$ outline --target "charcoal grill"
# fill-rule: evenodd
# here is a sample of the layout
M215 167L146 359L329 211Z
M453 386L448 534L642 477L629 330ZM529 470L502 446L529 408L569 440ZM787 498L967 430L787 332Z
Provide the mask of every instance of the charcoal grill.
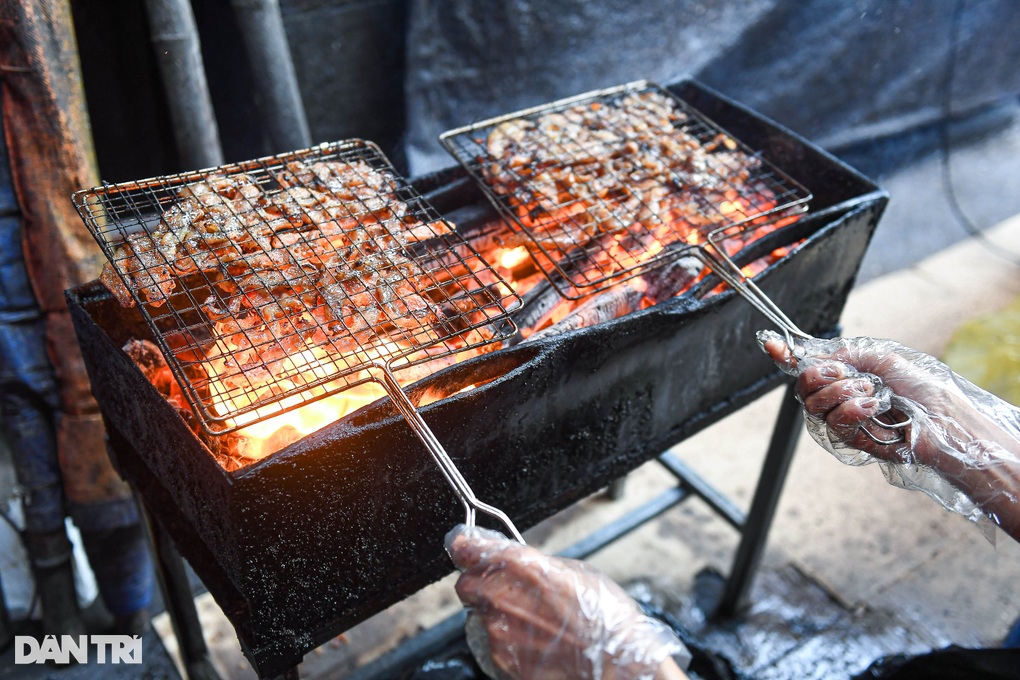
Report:
M296 665L304 653L451 571L442 536L460 514L438 470L420 455L420 443L387 400L374 403L242 470L226 473L196 435L120 348L131 337L152 339L149 328L136 311L124 309L97 283L68 292L69 303L95 393L108 427L112 456L163 530L168 533L234 624L245 653L261 675L273 675ZM499 350L458 363L411 386L407 392L415 404L439 398L419 410L476 490L499 505L522 527L530 526L609 484L618 477L782 383L786 379L757 348L753 335L765 320L732 292L706 297L718 282L710 278L682 297L600 325ZM811 212L742 253L738 264L803 238L797 248L756 277L760 287L808 333L832 333L888 197L870 181L800 138L697 83L682 82L669 89L807 185L814 194ZM735 560L737 591L743 589L756 561L797 431L796 404L788 400L786 424L769 453L772 479L743 521L710 488L685 473L677 496L702 495L733 524L749 532ZM413 182L421 192L445 195L445 206L487 202L457 167Z

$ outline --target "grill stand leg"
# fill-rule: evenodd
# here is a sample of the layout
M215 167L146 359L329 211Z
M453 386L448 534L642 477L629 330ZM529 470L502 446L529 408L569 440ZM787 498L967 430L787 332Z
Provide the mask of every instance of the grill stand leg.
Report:
M768 534L799 436L802 430L801 407L795 396L794 385L792 381L786 390L748 514L743 527L741 539L722 595L713 615L717 620L734 616L745 604L749 589L760 562Z
M176 637L188 680L222 680L211 662L182 558L169 536L147 511L139 498L138 505L142 510L156 561L156 572L165 604Z
M626 480L626 476L622 476L611 482L606 491L607 495L610 500L619 500L625 495Z

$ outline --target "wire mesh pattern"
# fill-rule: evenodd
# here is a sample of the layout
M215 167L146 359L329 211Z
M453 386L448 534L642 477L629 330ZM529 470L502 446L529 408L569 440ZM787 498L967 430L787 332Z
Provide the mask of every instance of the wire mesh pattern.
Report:
M359 139L202 171L95 188L75 193L74 204L110 261L101 277L122 303L138 305L202 425L211 433L225 433L373 379L368 369L380 363L393 371L507 338L517 330L507 316L521 301L499 275L399 176L377 146Z
M583 95L488 120L444 133L440 141L481 185L492 202L527 237L530 256L565 296L575 298L600 290L682 254L686 247L738 236L742 230L805 208L810 195L805 188L757 155L684 102L659 86L642 81Z

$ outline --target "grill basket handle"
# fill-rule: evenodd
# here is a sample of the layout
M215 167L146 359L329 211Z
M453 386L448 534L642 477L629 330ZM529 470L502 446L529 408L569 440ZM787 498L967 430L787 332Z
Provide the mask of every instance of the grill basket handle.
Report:
M431 430L394 376L389 366L381 362L372 362L373 377L385 390L400 413L425 446L439 467L444 477L464 507L466 515L465 524L469 527L476 526L476 516L479 512L495 518L508 530L510 537L525 545L524 539L507 514L500 509L479 500L455 464Z

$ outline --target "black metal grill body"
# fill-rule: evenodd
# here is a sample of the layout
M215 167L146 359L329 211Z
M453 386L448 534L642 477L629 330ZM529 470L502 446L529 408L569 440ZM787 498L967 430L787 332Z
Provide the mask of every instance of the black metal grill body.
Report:
M443 549L443 534L462 518L461 508L417 438L386 401L373 404L243 470L228 474L120 348L129 337L147 337L148 330L137 311L121 309L98 283L69 292L69 303L96 395L108 425L114 459L224 609L253 665L265 676L293 667L305 652L447 574L452 568ZM730 292L703 300L692 294L604 324L477 357L432 376L409 389L413 400L431 392L452 395L422 408L422 414L478 494L506 510L519 526L530 526L573 503L778 385L784 379L756 346L753 333L767 323L747 302ZM785 241L807 238L794 253L772 265L756 281L806 331L819 334L833 331L888 196L873 183L801 139L698 84L686 82L673 87L680 96L808 186L815 195L810 214L760 246L765 253ZM457 169L419 180L423 192L461 179ZM455 394L461 387L485 382L471 391Z

